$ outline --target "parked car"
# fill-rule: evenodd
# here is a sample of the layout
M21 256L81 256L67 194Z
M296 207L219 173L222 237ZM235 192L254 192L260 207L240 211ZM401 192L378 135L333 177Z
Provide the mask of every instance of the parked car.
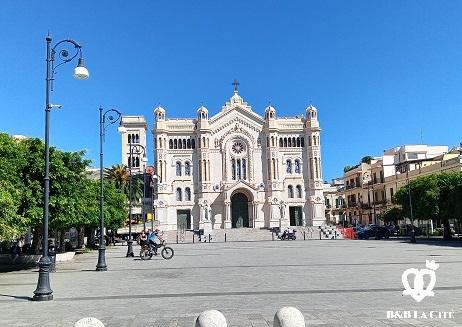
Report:
M414 228L415 236L421 236L422 234L422 230L421 228L416 226L412 226L411 224L407 224L405 225L401 225L400 227L400 231L401 229L400 235L405 236L410 236L413 228Z
M382 226L372 225L370 225L365 228L361 230L358 231L357 236L358 234L358 239L368 239L372 237L376 239L381 239L383 238L388 239L390 236L390 232L386 227Z

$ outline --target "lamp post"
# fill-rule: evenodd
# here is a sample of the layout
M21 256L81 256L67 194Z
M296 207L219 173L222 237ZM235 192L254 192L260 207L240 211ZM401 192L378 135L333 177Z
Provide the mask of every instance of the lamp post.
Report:
M143 162L147 162L146 151L145 147L139 144L132 144L132 141L130 137L129 142L129 172L130 176L129 183L129 238L127 242L127 252L126 257L134 257L133 249L132 244L133 243L131 230L132 216L132 176L133 156L133 152L135 149L137 155L143 154L142 159Z
M154 181L157 179L159 183L159 176L157 175L153 172L151 176L150 184L151 188L151 207L151 230L154 230Z
M106 271L107 267L105 257L104 227L104 197L103 174L103 147L105 132L106 124L106 115L108 115L108 126L115 123L120 120L121 121L122 113L115 109L109 109L103 113L103 109L102 107L99 108L100 126L100 204L99 208L100 230L98 261L96 268L96 271ZM121 133L125 133L126 131L125 127L119 124L118 131Z
M142 211L143 227L143 231L146 231L146 214L147 216L145 209L146 188L146 167L144 163L143 168L143 193L142 208L141 206Z
M408 171L407 172L408 191L409 202L410 208L411 227L412 225L411 234L411 238L410 242L412 243L416 243L415 232L413 218L412 198L411 195L411 186Z
M70 61L79 56L77 67L74 70L74 77L81 80L89 78L89 73L84 64L81 47L75 40L67 39L58 42L52 47L51 45L52 39L49 34L46 38L47 47L46 70L46 95L45 118L45 165L44 188L44 200L43 215L44 219L43 226L43 243L42 247L43 253L39 261L39 274L37 286L32 300L39 301L47 301L53 299L53 292L50 286L49 278L49 274L51 263L48 253L48 233L49 211L49 138L50 112L52 108L61 108L61 105L55 105L50 103L50 97L53 90L54 73L58 67ZM72 54L66 47L75 47L71 50L76 52ZM55 66L55 60L60 62Z

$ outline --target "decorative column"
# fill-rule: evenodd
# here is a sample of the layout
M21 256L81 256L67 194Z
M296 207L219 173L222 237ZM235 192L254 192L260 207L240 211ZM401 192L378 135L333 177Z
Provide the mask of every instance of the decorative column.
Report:
M224 227L225 229L229 229L232 228L231 215L231 203L230 201L226 201L224 202L225 206L225 216Z
M255 212L254 220L255 224L254 223L254 228L261 228L265 227L265 225L264 216L260 214L262 209L262 206L263 204L257 201L255 203L254 213Z

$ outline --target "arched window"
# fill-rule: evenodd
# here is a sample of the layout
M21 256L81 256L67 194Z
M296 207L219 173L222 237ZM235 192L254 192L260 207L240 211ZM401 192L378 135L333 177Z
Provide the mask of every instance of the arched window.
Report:
M292 146L295 147L297 146L296 142L296 138L294 136L292 139Z
M182 140L180 138L178 141L178 148L181 149L183 148Z
M316 136L313 135L313 146L316 146Z
M183 139L183 149L186 149L186 139Z
M292 140L289 136L288 141L288 147L292 147Z
M132 137L131 139L131 134L128 134L128 143L131 143Z
M187 149L191 149L191 139L188 139L187 142Z
M173 147L173 140L170 139L169 142L169 149L172 149Z
M232 170L231 168L232 175L232 179L235 180L236 180L236 166L235 161L233 158L231 161Z
M174 149L177 149L178 147L178 143L177 139L174 139L173 143L174 141Z
M297 147L300 147L301 146L300 137L298 137L297 140Z
M182 201L182 192L181 188L177 188L176 191L176 200L178 201Z
M287 138L284 138L284 147L287 147Z
M185 176L190 176L191 172L191 166L189 162L185 162Z
M283 140L281 137L279 140L279 147L283 147Z
M304 137L301 137L301 147L304 147L305 146Z
M308 146L311 146L312 145L311 141L311 137L308 136Z
M319 178L318 165L318 160L315 156L314 161L315 177L318 178Z
M136 163L135 167L140 167L140 161L139 157L136 157Z
M238 181L239 180L240 180L242 175L241 174L241 159L237 159L236 162L237 173L236 173Z
M176 176L181 176L181 162L176 162Z
M246 160L244 159L242 159L242 174L244 181L246 178Z
M286 170L287 174L292 174L292 163L290 159L289 159L287 160L286 161Z
M288 198L294 198L294 192L293 187L294 186L290 185L288 187Z
M135 139L135 143L140 143L139 140L139 134L136 134Z
M189 187L186 187L185 190L185 201L191 201L191 192Z
M295 160L295 172L296 174L300 174L301 171L300 162L297 158L297 160Z
M191 142L192 149L195 149L195 139L192 139Z
M296 194L297 198L302 198L302 189L300 185L297 185L296 188Z

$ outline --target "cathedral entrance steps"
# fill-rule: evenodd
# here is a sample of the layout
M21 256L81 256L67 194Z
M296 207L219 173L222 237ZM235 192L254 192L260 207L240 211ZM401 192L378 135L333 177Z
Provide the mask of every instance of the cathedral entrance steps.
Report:
M214 230L215 236L217 242L225 242L225 234L226 236L226 242L249 241L268 241L272 240L272 236L270 231L266 229L242 228L236 228L232 229L224 229Z

